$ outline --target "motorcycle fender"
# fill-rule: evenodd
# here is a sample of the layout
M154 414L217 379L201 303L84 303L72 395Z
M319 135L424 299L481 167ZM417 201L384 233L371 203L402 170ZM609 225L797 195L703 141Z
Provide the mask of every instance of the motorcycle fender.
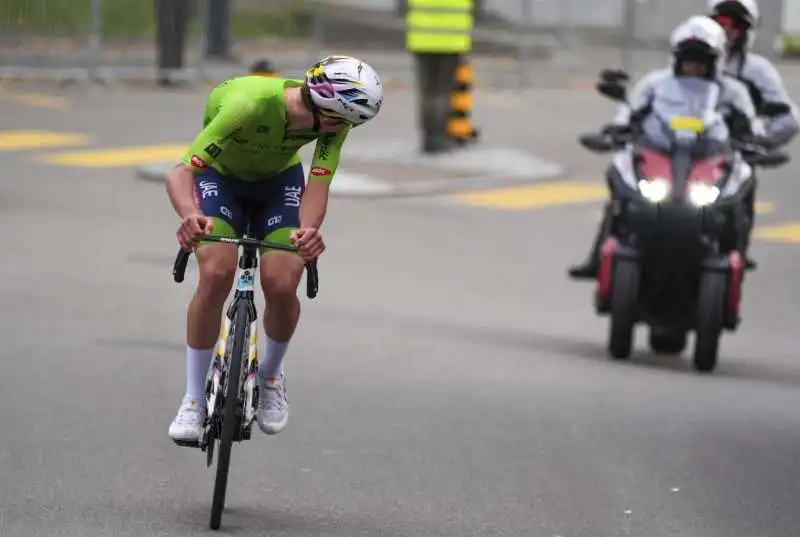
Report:
M739 252L734 250L725 256L716 256L705 260L703 264L703 270L720 273L724 273L728 275L728 289L725 312L725 327L732 330L735 329L739 322L742 283L745 269L744 259Z
M726 328L733 330L737 327L740 320L740 307L742 283L745 269L745 263L742 255L737 251L733 251L728 254L727 258L730 269L730 274L728 282L728 297L726 309L726 320L725 324Z
M638 261L641 256L640 252L636 249L621 243L614 237L607 237L600 249L600 257L597 275L595 297L595 304L598 311L603 312L607 311L610 303L612 288L614 262L619 259Z

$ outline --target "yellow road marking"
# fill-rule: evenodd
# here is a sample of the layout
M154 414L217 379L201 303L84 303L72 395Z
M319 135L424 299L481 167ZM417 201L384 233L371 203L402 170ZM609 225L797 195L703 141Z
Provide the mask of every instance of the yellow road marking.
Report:
M65 109L69 107L69 103L66 99L59 97L45 94L29 93L21 93L0 91L0 100L21 104L27 106L50 109L61 110Z
M71 152L62 152L43 156L38 160L51 164L70 166L102 168L107 167L121 167L160 162L173 162L179 160L187 149L187 145L161 145L157 146L128 147L99 150L94 150Z
M574 181L558 181L543 184L504 188L464 193L454 196L457 202L467 205L509 210L522 210L554 206L586 203L607 199L608 193L606 185L601 183Z
M755 210L756 214L772 214L775 210L775 205L771 202L763 201L761 202L756 202L755 206Z
M74 146L87 144L90 140L89 136L81 133L56 132L32 130L24 130L20 131L0 131L0 151L9 151L42 148L49 148L63 146Z
M754 231L754 237L768 241L795 244L800 244L800 221L797 221L784 224L759 228L758 225Z

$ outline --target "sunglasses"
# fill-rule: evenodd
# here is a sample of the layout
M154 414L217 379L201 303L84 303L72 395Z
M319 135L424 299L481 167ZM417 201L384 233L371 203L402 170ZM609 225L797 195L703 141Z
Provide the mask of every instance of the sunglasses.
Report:
M724 28L729 29L733 29L742 30L746 29L748 25L744 22L740 20L730 16L724 15L719 15L713 18L718 24Z

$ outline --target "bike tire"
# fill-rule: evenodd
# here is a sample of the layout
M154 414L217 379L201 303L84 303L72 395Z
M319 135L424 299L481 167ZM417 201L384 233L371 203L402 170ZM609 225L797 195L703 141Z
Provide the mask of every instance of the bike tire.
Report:
M239 381L241 373L242 357L245 347L245 338L249 323L249 317L247 305L243 302L236 310L233 325L233 337L231 349L228 359L228 372L225 389L225 398L223 410L223 419L217 463L210 522L211 529L215 530L219 529L224 508L232 447L237 427L240 427L240 422L237 418L237 410L239 394Z
M637 262L626 260L617 260L615 264L612 283L611 313L609 325L608 352L614 360L625 360L629 358L632 352L637 316L641 276L641 267Z
M695 347L693 361L694 368L699 372L706 373L713 372L717 365L720 339L723 331L724 317L728 286L727 275L722 273L709 272L702 275L698 294L697 319L695 330Z

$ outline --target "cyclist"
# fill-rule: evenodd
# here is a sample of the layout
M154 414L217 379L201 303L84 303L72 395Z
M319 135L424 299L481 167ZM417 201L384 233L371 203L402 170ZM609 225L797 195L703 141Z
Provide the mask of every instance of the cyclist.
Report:
M169 199L182 221L177 232L178 243L187 251L195 248L200 280L187 312L186 392L168 433L177 444L191 444L200 439L205 415L205 380L219 332L224 304L230 291L237 266L237 248L231 245L201 241L206 233L234 237L242 233L248 217L253 231L267 241L298 246L299 255L282 251L263 251L260 265L260 283L268 305L263 316L266 339L266 352L259 361L259 402L256 414L258 425L265 434L278 434L287 423L289 409L282 363L299 318L300 306L296 291L303 274L304 262L314 259L326 249L320 231L327 208L330 184L337 170L341 149L351 129L376 117L383 103L383 88L376 70L358 59L345 56L329 56L308 69L304 80L246 75L226 81L213 89L206 102L203 129L166 180ZM312 141L317 141L307 185L298 149Z
M800 130L796 106L788 94L781 76L775 67L767 58L751 51L756 35L756 29L760 24L759 8L755 0L708 0L708 15L725 29L727 36L727 48L728 60L724 70L725 74L740 80L747 86L757 111L766 103L786 104L791 108L790 112L776 117L764 118L767 141L771 147L776 148L783 146L792 140ZM746 201L749 224L748 239L754 223L755 214L754 210L757 182L754 182L754 186ZM748 259L748 266L755 268L755 262Z
M672 53L672 67L654 71L645 76L635 87L630 98L631 107L622 106L612 129L628 130L631 123L639 123L649 138L657 143L661 140L667 145L658 120L648 121L648 111L657 108L662 116L675 114L700 115L707 117L709 113L717 113L717 120L711 122L707 133L715 139L726 140L731 134L742 135L730 132L720 112L729 111L742 119L742 125L747 134L763 134L763 128L756 116L756 110L745 86L736 80L722 75L726 52L725 46L726 38L723 28L712 19L704 16L693 16L679 25L673 32L670 38ZM574 278L595 278L597 269L599 249L605 237L611 215L611 202L606 207L589 258L582 264L570 267L569 275ZM702 110L692 110L699 105Z

